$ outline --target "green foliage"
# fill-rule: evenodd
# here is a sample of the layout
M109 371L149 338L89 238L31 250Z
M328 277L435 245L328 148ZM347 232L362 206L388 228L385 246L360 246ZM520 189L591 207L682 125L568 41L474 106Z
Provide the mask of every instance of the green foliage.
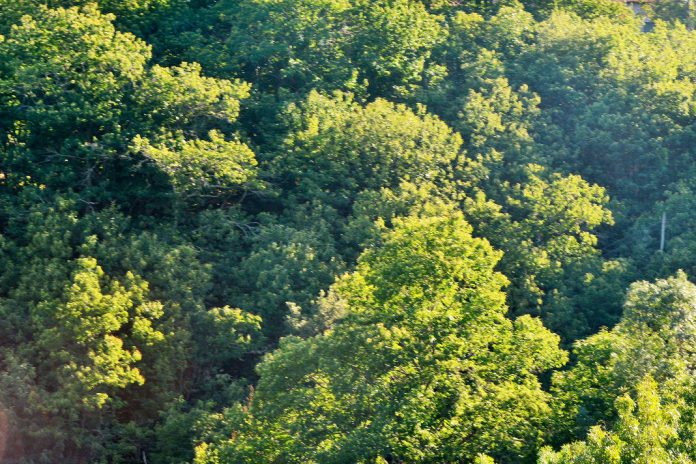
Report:
M263 88L309 89L328 85L334 88L358 83L345 50L350 37L347 31L341 31L341 25L346 24L346 15L352 6L348 0L318 0L284 1L246 0L239 2L223 2L215 8L225 13L225 20L231 27L226 43L229 48L229 67L250 79Z
M224 140L214 129L228 130L239 114L239 100L248 96L249 86L245 83L202 77L200 65L186 64L172 68L149 65L150 47L130 34L118 32L112 23L113 15L102 15L92 3L84 8L50 9L42 6L11 28L5 40L0 43L0 124L8 129L2 138L7 180L15 185L28 177L41 188L62 191L77 191L84 202L94 205L114 202L151 209L172 207L166 199L181 193L182 175L197 177L192 182L199 190L210 184L220 187L203 193L215 197L222 189L227 197L230 189L238 194L254 175L254 154L244 143ZM142 138L153 139L169 148L140 153ZM188 160L184 163L174 161L183 156ZM143 164L143 157L154 162Z
M240 306L261 314L265 321L266 333L276 337L287 332L284 324L291 304L301 308L305 314L310 313L315 299L321 290L328 287L343 270L344 266L333 245L331 237L320 231L298 230L282 225L265 227L253 241L252 249L246 258L241 262L236 272L237 282L233 299L240 302Z
M502 185L506 194L501 206L486 200L482 193L466 201L467 210L483 236L490 237L493 244L506 252L501 262L501 269L513 280L508 295L512 310L519 314L528 313L541 315L555 330L570 338L589 332L590 326L598 323L591 320L593 307L583 308L580 313L566 314L561 312L571 310L565 301L558 307L555 302L575 279L589 279L606 274L598 257L597 239L593 232L599 226L612 222L612 215L604 206L608 200L603 188L589 184L578 176L547 175L539 165L528 165L524 184Z
M678 21L690 28L693 29L696 19L694 15L696 7L690 2L667 0L652 5L648 8L648 12L653 18L668 21L674 22Z
M384 100L378 100L364 107L353 101L349 95L340 95L334 98L328 98L313 92L304 103L290 108L287 116L292 125L282 148L281 154L273 159L269 168L278 183L287 191L288 199L294 203L317 201L347 213L355 196L362 191L397 187L402 181L419 182L446 182L448 171L459 155L461 138L437 118L427 114L423 108L416 113L401 105L395 105Z
M540 456L539 464L604 463L675 463L686 464L694 462L680 450L678 432L679 414L674 406L661 404L657 383L649 375L637 385L636 402L627 394L616 399L615 405L619 417L611 432L607 432L597 425L591 429L585 442L576 442L564 446L560 452L556 453L549 449L543 450Z
M140 366L155 361L146 357L160 346L168 343L158 327L163 314L163 304L148 299L148 284L130 272L120 279L109 278L93 258L80 258L74 261L51 260L55 272L68 273L66 285L61 289L61 281L48 282L34 294L30 289L31 268L24 274L12 298L2 300L0 312L11 325L2 329L15 329L16 346L4 345L0 357L4 364L15 365L27 374L19 378L4 379L5 386L0 402L14 406L13 411L18 429L10 438L20 443L25 440L38 450L50 450L51 459L59 460L61 456L97 457L103 443L90 441L89 437L101 429L107 430L110 414L123 407L127 388L145 383ZM12 327L12 313L26 313L22 326ZM44 417L53 424L50 428L35 423L38 417ZM32 392L29 397L15 397L26 389Z
M692 347L696 333L692 322L696 297L696 286L688 281L685 274L680 272L676 276L651 283L639 282L632 285L628 293L621 322L610 331L603 331L577 343L574 352L578 362L569 370L554 375L554 387L559 403L558 408L559 420L568 422L562 428L579 432L589 425L614 417L616 411L612 406L614 399L630 390L647 374L659 382L661 397L678 404L679 396L692 387L691 367L693 363Z
M641 33L637 20L618 23L602 18L589 22L581 21L576 17L556 13L540 27L536 43L522 57L522 76L531 88L538 91L543 101L555 109L550 111L555 122L570 134L572 147L577 150L577 156L562 160L590 180L606 186L621 200L631 199L630 206L649 204L680 170L682 148L674 149L686 129L684 116L690 112L688 100L693 88L693 34L682 28L669 28L660 23L651 34Z
M18 23L20 18L24 15L33 15L43 6L54 8L84 7L93 4L98 6L101 11L115 15L119 28L124 28L128 31L142 36L152 32L158 22L162 21L164 14L169 13L184 5L181 0L129 0L125 1L113 0L48 0L44 1L38 0L27 0L20 2L13 2L6 0L1 0L0 7L3 12L3 17L0 21L0 33L4 33L5 29L14 24Z
M238 80L232 81L202 77L200 64L185 63L168 69L155 64L136 95L140 104L145 108L149 123L158 129L167 128L183 130L186 135L204 135L206 131L234 122L238 118L240 107L240 100L248 97L250 86Z
M224 1L215 7L219 11L224 11L224 21L230 25L230 33L226 43L229 48L227 69L257 83L263 90L276 89L305 92L314 89L330 90L339 89L361 93L367 91L374 96L408 96L431 72L438 73L438 69L430 60L432 49L446 38L446 32L440 18L429 13L419 1L407 0L374 1L354 0L312 0L290 1L245 0L235 3Z
M538 320L525 316L513 322L505 318L503 286L506 278L492 270L500 256L484 240L471 238L471 228L457 215L447 218L412 217L397 221L395 229L384 237L382 246L362 255L356 271L338 280L335 291L346 301L347 312L334 328L307 340L289 337L258 366L260 381L238 435L218 448L199 448L199 462L318 462L372 462L376 459L407 459L414 462L441 462L473 459L481 448L501 457L529 456L540 437L534 424L542 424L549 411L536 374L565 363L565 353L557 348L558 338L546 330ZM511 398L525 398L523 403L510 404Z
M693 160L696 155L696 40L691 2L661 0L645 8L651 23L614 0L457 1L433 0L0 0L0 460L11 464L183 462L350 462L363 463L690 462L696 458L693 329L694 287L678 269L694 274ZM559 345L575 348L569 367L551 373L567 360ZM666 217L665 247L660 251L662 214Z
M138 442L127 430L147 427L163 407L181 393L188 393L213 364L214 372L259 346L259 318L232 308L205 310L203 300L208 290L208 270L198 262L190 247L168 243L151 232L133 231L123 216L110 210L78 218L72 202L63 200L51 208L34 207L20 226L21 235L7 237L6 253L15 265L3 270L3 295L0 299L0 363L9 369L3 376L0 403L11 406L13 433L9 438L20 446L18 453L30 462L44 453L49 460L96 459L113 453L119 456L136 454ZM194 358L201 373L191 372L188 365ZM100 441L90 438L97 434L104 436Z
M116 129L115 124L122 109L120 99L145 71L145 65L150 55L149 46L129 35L116 32L111 22L113 16L101 15L92 4L81 11L76 8L51 10L45 7L38 8L34 17L24 16L21 23L12 27L7 37L0 45L3 116L8 128L14 127L21 133L28 133L31 141L61 140L66 134L85 133L93 137Z
M445 69L430 62L431 49L447 40L447 30L441 26L441 18L428 13L421 2L410 0L380 0L376 1L358 0L356 13L359 31L354 42L351 46L358 50L355 60L358 67L365 75L369 83L372 95L406 97L423 84L422 80L437 80Z
M153 161L171 180L172 186L177 195L188 202L201 202L200 197L218 197L239 194L241 190L260 185L255 181L256 173L255 167L257 163L253 151L246 145L237 141L227 141L218 131L211 131L208 136L210 140L196 140L188 141L181 138L165 137L161 145L153 146L150 141L136 136L133 142L132 150Z

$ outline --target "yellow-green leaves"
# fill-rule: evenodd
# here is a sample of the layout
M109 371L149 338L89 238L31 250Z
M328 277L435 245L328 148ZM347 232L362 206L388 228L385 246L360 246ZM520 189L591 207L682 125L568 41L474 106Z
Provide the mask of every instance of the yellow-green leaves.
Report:
M274 160L271 168L284 187L300 201L319 198L334 206L344 208L350 205L360 191L396 187L403 181L419 183L432 182L445 183L450 166L459 154L462 139L439 119L424 112L415 112L402 105L395 105L384 100L378 100L364 107L353 101L349 95L340 95L330 98L312 92L304 103L290 108L287 116L294 124L282 150Z
M176 67L168 68L155 65L143 76L135 97L155 126L170 130L175 128L186 131L187 135L204 135L206 131L221 124L230 124L236 120L239 114L240 100L249 97L250 85L239 81L233 81L210 78L202 75L200 65L193 63L184 63Z
M112 24L113 16L101 14L93 4L84 8L50 9L44 6L36 9L33 16L23 16L21 23L12 27L5 41L0 44L0 59L4 72L0 72L0 84L4 98L9 98L9 108L4 108L3 113L9 112L19 121L23 121L35 137L60 138L77 131L88 131L92 137L118 129L118 120L123 108L123 92L131 91L142 74L150 57L150 48L143 42L130 35L117 32Z
M639 385L644 376L649 376L659 382L659 395L679 407L681 398L693 388L694 344L696 329L693 323L696 306L696 288L681 271L676 276L651 282L636 282L630 288L627 296L622 319L611 331L603 331L577 343L574 350L577 361L573 368L555 374L553 383L557 399L556 414L566 429L577 432L590 425L611 419L617 412L620 419L626 407L617 404L617 409L613 407L614 400Z
M238 193L254 185L256 174L256 161L253 151L246 145L238 141L227 141L219 131L211 131L208 135L208 140L186 140L182 137L161 138L160 144L154 145L149 141L138 136L133 141L132 150L151 160L171 179L172 185L177 194L186 199L190 197L222 195Z
M79 8L59 8L37 7L9 30L7 38L0 46L0 118L11 129L5 141L12 155L7 170L14 183L29 170L38 188L80 192L85 201L98 203L106 191L124 193L128 204L141 195L151 202L190 196L192 191L217 198L220 191L240 193L240 186L254 176L254 155L248 147L240 142L232 125L238 119L241 100L249 96L250 86L240 81L205 77L199 64L185 63L170 68L151 64L151 49L144 41L115 29L113 15L101 13L94 4ZM144 155L159 159L161 168L176 193L167 190L149 164L127 152L135 137L137 145L147 145L139 139L155 140ZM165 189L156 194L153 184Z
M538 464L620 464L624 463L639 464L659 463L664 464L689 464L693 462L686 452L686 448L679 438L679 414L674 404L664 404L661 400L656 382L648 375L636 385L635 401L627 394L617 397L615 403L619 418L610 432L599 426L591 427L586 442L575 442L564 446L560 452L555 453L549 448L542 450Z
M410 217L394 221L394 230L384 233L381 245L364 253L355 271L340 279L333 289L346 307L341 319L320 334L304 340L290 336L258 366L260 379L248 411L239 419L237 433L225 443L199 448L200 462L323 462L370 462L388 458L417 463L473 461L482 449L517 459L530 457L540 439L539 428L549 415L548 395L541 390L536 374L565 363L565 353L558 348L558 337L547 331L540 322L527 317L514 322L505 318L503 286L507 280L494 270L500 255L484 240L471 237L471 227L455 212L450 216Z
M70 283L66 288L62 299L42 301L36 305L35 318L45 332L39 336L39 343L48 350L46 361L54 365L64 383L57 395L76 395L89 407L103 407L115 391L131 384L141 384L145 381L137 366L142 357L138 346L163 340L164 335L153 328L152 323L162 316L162 307L160 303L147 301L148 284L129 273L122 283L108 278L93 258L83 258L78 261ZM54 358L50 351L58 347L71 355L64 359L64 353ZM130 325L133 329L131 333L126 330Z

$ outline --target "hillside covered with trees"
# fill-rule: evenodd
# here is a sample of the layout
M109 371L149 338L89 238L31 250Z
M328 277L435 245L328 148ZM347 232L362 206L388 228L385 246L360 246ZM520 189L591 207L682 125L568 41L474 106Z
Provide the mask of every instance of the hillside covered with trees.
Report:
M615 0L141 0L0 0L0 462L11 464L441 464L446 463L659 464L696 462L696 284L696 145L696 13L691 1L664 0L642 5L647 18Z

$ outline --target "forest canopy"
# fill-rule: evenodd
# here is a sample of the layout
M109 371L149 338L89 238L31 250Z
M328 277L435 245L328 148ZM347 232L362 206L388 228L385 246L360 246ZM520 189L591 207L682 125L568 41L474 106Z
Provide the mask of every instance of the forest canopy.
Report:
M657 0L632 7L616 0L0 0L0 462L11 464L194 464L687 463L696 462L696 284L696 124L696 5L686 0Z

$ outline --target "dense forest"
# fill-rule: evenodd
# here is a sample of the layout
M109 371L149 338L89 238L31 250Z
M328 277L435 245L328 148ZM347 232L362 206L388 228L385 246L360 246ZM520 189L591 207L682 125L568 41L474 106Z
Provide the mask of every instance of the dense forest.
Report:
M656 0L636 10L613 0L175 0L0 0L0 462L11 464L300 464L439 464L443 463L656 464L696 462L696 284L696 167L696 1Z

